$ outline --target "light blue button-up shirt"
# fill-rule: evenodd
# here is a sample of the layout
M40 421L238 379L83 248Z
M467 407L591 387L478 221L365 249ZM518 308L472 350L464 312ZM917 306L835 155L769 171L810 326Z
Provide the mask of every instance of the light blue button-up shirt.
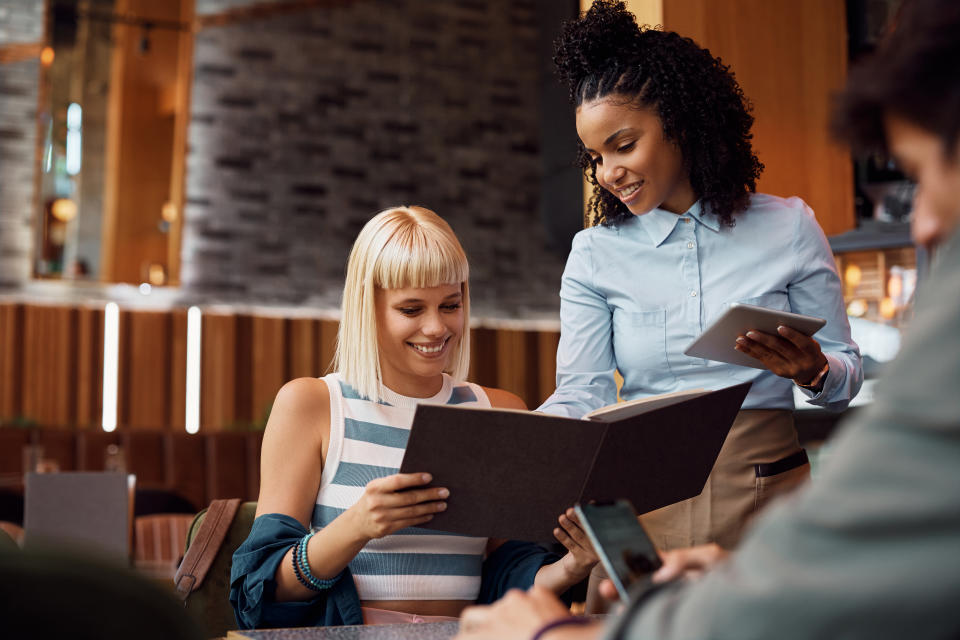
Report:
M658 209L613 227L596 226L576 234L561 283L561 335L557 356L557 389L538 410L546 413L576 417L616 401L615 369L624 377L620 396L627 400L692 388L717 389L750 380L754 383L743 405L743 409L794 409L793 382L767 371L686 356L681 352L733 302L741 302L825 318L828 322L815 336L831 368L819 394L804 390L809 403L842 411L862 386L860 350L851 338L840 282L829 245L810 208L799 198L786 199L755 193L748 210L735 216L735 227L723 226L715 216L703 213L699 202L682 216Z

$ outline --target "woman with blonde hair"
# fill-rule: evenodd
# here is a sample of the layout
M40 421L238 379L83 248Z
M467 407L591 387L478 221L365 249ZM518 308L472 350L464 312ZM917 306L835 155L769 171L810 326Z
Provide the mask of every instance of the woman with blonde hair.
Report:
M263 627L375 623L454 619L468 604L492 602L509 588L542 585L559 595L587 576L597 559L571 511L561 516L554 536L570 551L561 559L535 544L452 534L418 527L446 508L447 488L430 486L430 473L398 474L416 405L422 403L525 409L523 401L511 393L463 381L469 368L469 270L465 253L449 225L432 211L419 207L395 207L379 213L362 228L349 257L333 373L319 379L296 379L279 391L264 435L257 516L247 541L234 553L230 598L241 627Z

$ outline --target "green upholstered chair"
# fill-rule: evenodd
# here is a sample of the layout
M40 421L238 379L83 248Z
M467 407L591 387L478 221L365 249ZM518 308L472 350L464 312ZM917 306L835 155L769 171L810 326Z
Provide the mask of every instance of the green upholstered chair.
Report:
M20 549L15 539L9 534L5 528L0 527L0 552L18 551Z
M249 533L255 518L257 503L252 501L241 504L204 580L200 587L187 598L186 607L203 626L207 637L221 637L226 635L227 630L237 629L236 619L229 601L230 577L233 552L244 542ZM207 511L206 508L195 517L188 530L185 549L189 549L199 530Z

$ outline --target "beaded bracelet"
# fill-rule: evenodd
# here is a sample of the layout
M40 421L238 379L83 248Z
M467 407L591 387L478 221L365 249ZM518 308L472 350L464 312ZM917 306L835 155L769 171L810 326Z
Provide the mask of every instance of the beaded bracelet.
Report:
M297 579L303 586L309 589L314 590L311 584L304 579L301 573L298 560L300 551L300 542L299 540L293 548L293 553L291 557L291 560L294 572Z
M531 638L531 640L539 640L547 633L560 626L575 625L579 626L588 624L595 621L590 618L582 616L567 616L569 617L560 618L547 623L540 627Z
M293 561L295 566L295 574L299 569L299 572L306 581L309 589L316 591L320 591L331 588L338 580L339 575L329 579L320 579L315 577L310 570L307 552L308 542L315 532L310 532L304 536L302 540L298 542L294 549Z

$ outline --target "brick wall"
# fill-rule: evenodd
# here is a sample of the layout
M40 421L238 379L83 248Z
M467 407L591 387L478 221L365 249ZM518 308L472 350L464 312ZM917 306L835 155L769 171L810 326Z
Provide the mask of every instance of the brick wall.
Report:
M545 230L551 220L568 218L575 228L579 219L578 198L561 195L572 209L562 213L548 198L580 180L558 179L540 151L567 158L542 141L572 135L572 124L551 132L543 115L544 43L554 36L538 25L538 0L360 0L202 29L196 37L181 274L184 288L196 293L259 300L303 300L330 305L338 300L349 245L370 215L392 204L420 204L433 208L452 223L471 259L475 305L485 313L554 309L566 246ZM38 60L0 65L0 283L21 282L31 275L33 187ZM0 43L41 40L42 3L31 0L6 0L0 8ZM264 3L250 0L196 0L198 16Z
M564 255L549 252L539 210L541 184L538 37L536 2L512 0L381 0L349 3L207 28L196 35L181 279L185 288L198 292L337 302L348 249L360 228L373 213L393 204L423 204L444 216L458 233L471 260L474 297L479 309L555 308ZM250 4L243 0L197 0L199 15Z
M36 133L36 114L38 95L39 59L0 63L0 284L18 283L29 279L31 271L32 239L31 217L33 204ZM4 0L0 7L0 45L39 42L43 32L43 3L36 0Z

